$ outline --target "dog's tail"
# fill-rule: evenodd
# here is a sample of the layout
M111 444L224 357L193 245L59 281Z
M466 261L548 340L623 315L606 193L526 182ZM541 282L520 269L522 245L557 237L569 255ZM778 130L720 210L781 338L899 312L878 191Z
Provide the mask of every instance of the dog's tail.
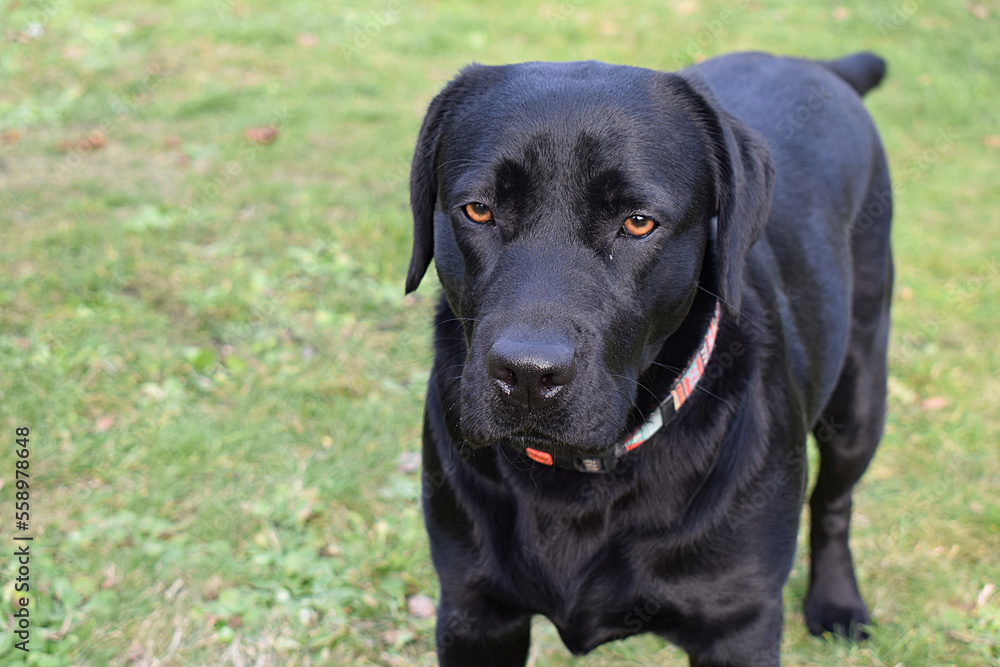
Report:
M820 61L822 65L833 72L853 87L862 96L880 83L886 73L886 62L878 56L869 52L860 52L855 54L831 61Z

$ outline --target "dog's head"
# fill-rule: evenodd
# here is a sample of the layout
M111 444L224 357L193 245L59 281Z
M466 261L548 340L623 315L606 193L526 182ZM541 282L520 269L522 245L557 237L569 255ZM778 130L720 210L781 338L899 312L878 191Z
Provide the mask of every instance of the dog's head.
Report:
M433 100L419 135L411 171L411 204L414 217L414 247L406 288L416 290L433 256L448 304L463 324L469 351L462 375L462 431L468 443L481 446L501 441L531 447L564 447L586 452L602 452L621 439L637 393L638 379L685 320L694 301L711 236L712 218L717 218L714 258L722 306L731 317L739 311L745 256L767 222L773 169L762 141L722 110L702 85L675 74L590 62L582 63L534 63L499 67L469 66Z

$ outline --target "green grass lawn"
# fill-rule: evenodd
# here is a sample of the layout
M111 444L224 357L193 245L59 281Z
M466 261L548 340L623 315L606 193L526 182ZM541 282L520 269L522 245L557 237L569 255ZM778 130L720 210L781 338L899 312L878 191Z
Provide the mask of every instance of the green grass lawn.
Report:
M878 625L864 647L809 637L800 612L808 567L801 549L786 592L785 665L1000 665L1000 290L1000 2L801 3L692 1L619 3L555 0L546 3L372 2L0 0L0 547L5 631L0 634L0 663L42 665L431 665L433 624L409 601L436 597L411 454L418 451L435 279L404 299L402 285L409 254L408 165L421 117L433 94L467 62L594 59L670 70L726 51L754 49L827 58L869 48L889 60L889 78L867 100L890 155L898 198L895 226L897 281L891 356L891 411L883 445L857 495L854 546L863 591ZM30 654L15 649L11 633L14 591L15 432L30 427L31 522ZM532 665L686 665L681 654L652 636L612 644L574 662L546 620L536 619ZM257 143L244 129L271 125L279 131L273 143Z

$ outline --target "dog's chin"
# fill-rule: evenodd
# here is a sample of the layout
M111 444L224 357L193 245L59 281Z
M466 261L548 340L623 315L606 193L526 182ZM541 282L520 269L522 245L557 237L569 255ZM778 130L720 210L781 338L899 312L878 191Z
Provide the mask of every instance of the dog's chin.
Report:
M464 437L466 446L476 449L480 449L492 446L503 446L515 451L524 452L529 449L537 450L549 453L564 453L574 455L599 456L612 449L621 438L613 437L571 441L535 433L497 433L487 436L465 433Z

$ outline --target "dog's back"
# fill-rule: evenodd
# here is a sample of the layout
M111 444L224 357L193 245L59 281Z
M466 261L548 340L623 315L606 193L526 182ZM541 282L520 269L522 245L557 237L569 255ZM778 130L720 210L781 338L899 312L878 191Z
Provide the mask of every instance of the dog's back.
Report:
M799 382L809 394L810 424L815 424L835 385L848 347L855 268L849 258L860 251L865 257L864 273L886 276L891 195L885 156L875 127L859 96L878 84L886 72L883 59L864 52L833 61L813 61L742 52L714 59L684 71L704 81L723 108L764 137L776 171L770 221L748 258L748 271L756 271L762 278L751 283L761 290L770 278L784 279L772 285L773 292L761 296L775 316L785 319L786 332L805 344L789 346L805 370ZM815 267L822 267L823 285L810 284L801 277L816 274ZM842 354L815 353L840 348Z

